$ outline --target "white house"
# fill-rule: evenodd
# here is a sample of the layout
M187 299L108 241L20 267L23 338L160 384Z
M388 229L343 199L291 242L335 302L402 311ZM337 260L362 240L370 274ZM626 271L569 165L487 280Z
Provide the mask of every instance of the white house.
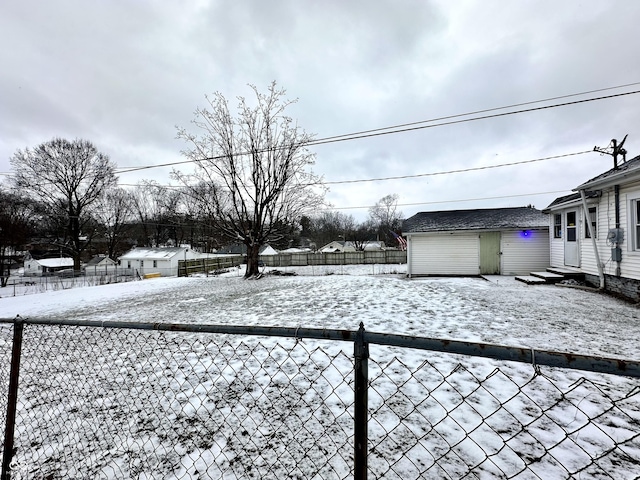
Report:
M74 265L74 262L72 258L65 257L57 258L34 259L28 252L24 259L24 276L41 276L51 274L53 274L62 270L73 269Z
M117 263L113 260L105 255L99 255L94 257L83 266L83 272L87 275L93 276L104 275L112 275L116 273L117 267Z
M136 247L131 250L120 257L118 261L121 268L130 269L130 273L137 276L158 273L162 276L174 276L178 274L179 260L190 260L204 257L189 247Z
M584 273L587 283L634 300L640 301L640 155L628 161L622 162L611 169L577 186L573 194L557 198L544 210L550 214L550 237L551 266L569 268Z
M435 275L433 276L467 275L472 276L486 274L518 275L527 274L532 271L546 269L549 265L549 226L548 215L536 209L527 207L421 212L403 222L403 234L407 239L407 273L409 277Z

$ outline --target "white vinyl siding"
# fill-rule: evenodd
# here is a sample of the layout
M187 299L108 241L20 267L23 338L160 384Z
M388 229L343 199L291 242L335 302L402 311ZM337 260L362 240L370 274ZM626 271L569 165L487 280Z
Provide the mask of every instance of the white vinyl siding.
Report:
M501 273L504 275L526 275L533 271L543 271L550 266L549 239L549 231L545 229L543 230L529 230L503 231L501 247L502 255L502 269Z
M469 234L445 233L435 233L431 234L411 234L410 257L411 265L410 276L431 275L479 275L479 238L478 233Z

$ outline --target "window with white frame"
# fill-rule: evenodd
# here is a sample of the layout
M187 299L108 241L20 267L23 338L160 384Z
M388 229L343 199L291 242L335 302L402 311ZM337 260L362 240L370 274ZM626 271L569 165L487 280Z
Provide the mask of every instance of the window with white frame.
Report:
M157 268L157 260L153 260L153 268Z
M590 207L588 210L588 216L587 214L588 221L591 225L592 229L594 233L594 238L597 238L597 207ZM590 230L588 225L585 225L585 238L591 238Z
M632 223L633 229L632 231L634 236L633 240L632 245L633 250L640 250L640 199L632 200Z
M554 238L562 238L562 215L560 214L555 214L554 217Z

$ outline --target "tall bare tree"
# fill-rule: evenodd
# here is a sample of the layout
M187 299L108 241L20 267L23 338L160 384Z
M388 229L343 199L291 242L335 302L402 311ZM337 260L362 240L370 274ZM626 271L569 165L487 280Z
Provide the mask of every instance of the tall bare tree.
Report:
M380 199L374 206L369 209L369 218L371 223L376 226L380 239L385 238L389 239L392 244L396 242L389 232L391 230L399 230L401 227L403 213L397 209L399 194L390 194Z
M206 195L201 200L211 205L211 219L229 239L243 242L247 249L247 278L259 275L258 258L260 247L266 243L281 238L302 215L312 212L322 205L325 191L321 178L308 169L314 162L314 155L306 148L312 137L297 126L284 112L293 102L286 99L285 92L273 82L264 95L251 85L257 102L253 106L243 97L239 97L237 116L233 116L226 98L220 92L207 99L209 107L196 109L194 123L201 135L197 135L182 128L178 129L178 137L188 142L189 148L182 153L196 164L195 175L186 175L179 172L173 174L189 188L191 195Z
M73 257L75 271L80 269L81 254L88 246L94 231L93 220L89 214L90 207L98 200L105 190L114 185L117 180L114 173L115 165L89 141L78 139L71 141L60 138L55 138L32 149L18 150L9 161L15 170L14 179L16 186L48 206L52 215L64 218L66 225L65 238L61 239Z

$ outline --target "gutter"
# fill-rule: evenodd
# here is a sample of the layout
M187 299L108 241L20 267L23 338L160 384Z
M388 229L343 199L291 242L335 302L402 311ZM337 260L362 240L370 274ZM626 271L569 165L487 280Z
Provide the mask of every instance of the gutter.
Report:
M588 216L589 212L588 207L586 200L585 190L580 190L581 199L583 208L584 214L591 239L594 253L598 270L600 280L600 284L599 289L604 291L605 285L605 279L602 262L601 263L596 241L591 222Z

